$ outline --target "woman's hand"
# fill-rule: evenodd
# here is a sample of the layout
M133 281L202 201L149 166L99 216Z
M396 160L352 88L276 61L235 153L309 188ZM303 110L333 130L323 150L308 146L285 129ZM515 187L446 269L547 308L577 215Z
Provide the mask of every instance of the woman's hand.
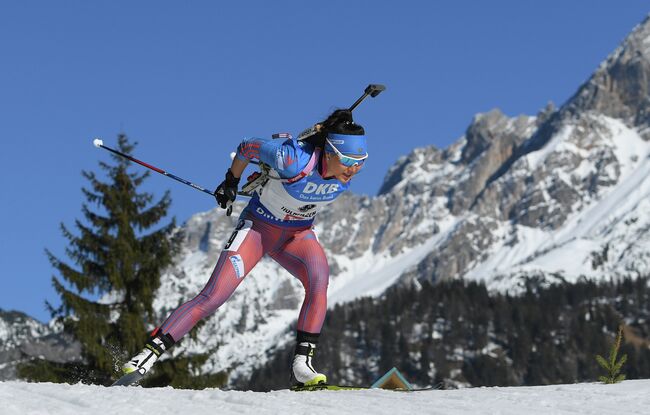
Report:
M231 204L235 201L237 195L240 178L236 178L233 174L229 168L228 170L225 179L216 189L214 193L217 203L221 208L225 209L229 208Z

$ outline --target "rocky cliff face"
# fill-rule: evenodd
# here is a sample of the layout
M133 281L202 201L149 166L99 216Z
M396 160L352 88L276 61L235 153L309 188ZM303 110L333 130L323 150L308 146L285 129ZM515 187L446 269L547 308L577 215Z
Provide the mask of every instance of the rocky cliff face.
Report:
M627 126L636 128L645 140L650 138L650 69L650 15L639 25L632 32L618 48L606 59L588 81L580 87L575 95L566 106L566 113L577 114L587 111L594 112L623 121Z

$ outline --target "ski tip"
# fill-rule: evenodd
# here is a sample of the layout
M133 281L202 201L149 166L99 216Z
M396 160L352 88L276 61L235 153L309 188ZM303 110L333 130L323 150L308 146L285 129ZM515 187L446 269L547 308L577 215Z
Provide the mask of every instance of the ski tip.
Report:
M102 146L103 146L103 140L99 139L100 138L95 138L93 141L93 145L98 148Z
M133 384L141 380L144 375L137 371L135 371L121 377L115 382L111 385L111 387L116 386L128 386Z

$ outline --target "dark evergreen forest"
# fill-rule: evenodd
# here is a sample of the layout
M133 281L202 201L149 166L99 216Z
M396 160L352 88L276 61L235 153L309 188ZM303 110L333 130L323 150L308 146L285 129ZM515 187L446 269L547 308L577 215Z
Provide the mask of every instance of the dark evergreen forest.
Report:
M472 282L455 281L432 284L426 282L406 287L392 287L380 299L364 298L335 308L328 313L314 365L317 369L327 374L330 383L369 385L391 368L396 367L414 384L421 387L435 385L451 388L462 386L495 386L540 385L596 381L602 370L595 361L595 355L608 353L619 326L623 325L625 338L620 353L629 355L623 370L628 379L650 378L650 289L648 277L598 283L584 280L574 284L558 284L545 287L531 279L517 296L489 293L485 286ZM293 344L276 353L266 366L256 371L242 388L260 391L287 388Z

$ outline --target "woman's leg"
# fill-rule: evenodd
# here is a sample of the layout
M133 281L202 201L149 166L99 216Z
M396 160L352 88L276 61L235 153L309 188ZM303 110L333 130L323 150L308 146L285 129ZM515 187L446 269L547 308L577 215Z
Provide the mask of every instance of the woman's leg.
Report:
M305 290L305 297L300 311L297 328L301 331L315 334L320 333L327 310L327 291L329 280L329 268L325 254L320 244L312 230L308 229L297 233L279 250L269 255L294 276L300 280Z
M202 319L210 315L229 298L243 279L257 263L266 252L271 250L278 244L282 244L282 239L286 234L280 228L272 227L246 219L240 219L236 228L223 250L208 282L199 295L177 308L166 320L163 324L152 333L143 350L123 366L124 375L117 383L125 385L137 381L148 372L160 356L187 333Z
M309 229L295 234L282 248L271 255L274 259L301 281L305 291L305 296L298 319L296 345L291 371L292 375L292 381L298 385L312 385L327 382L327 377L314 369L312 362L327 309L327 290L329 278L329 268L325 254L313 231Z
M212 274L209 280L203 289L196 297L177 308L165 321L160 327L160 332L171 335L174 341L178 341L186 334L202 319L214 313L233 293L244 278L263 256L264 251L261 233L253 228L253 221L241 219L221 254Z

